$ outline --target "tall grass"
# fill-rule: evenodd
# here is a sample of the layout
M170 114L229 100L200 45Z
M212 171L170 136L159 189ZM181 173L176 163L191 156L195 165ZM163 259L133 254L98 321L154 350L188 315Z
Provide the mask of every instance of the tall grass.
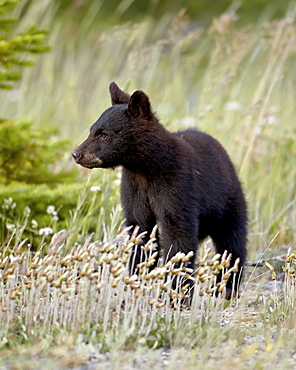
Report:
M127 266L131 249L141 241L141 236L134 233L130 237L125 229L120 231L116 239L110 242L110 235L105 235L106 242L91 241L92 236L86 239L84 246L76 243L67 254L63 251L68 236L64 229L52 237L47 254L43 257L42 246L37 253L31 253L24 240L12 249L8 245L1 254L0 267L2 271L0 282L1 297L0 302L1 308L0 315L5 337L10 337L10 326L18 322L23 324L22 330L41 336L52 333L56 327L76 331L88 329L88 334L94 331L98 334L112 330L114 336L125 334L127 338L139 330L139 334L147 337L155 325L160 313L167 325L177 324L181 317L180 312L189 310L184 303L189 294L182 282L187 279L195 280L196 299L191 303L191 310L195 319L187 322L195 322L202 319L208 320L211 315L218 319L220 310L223 305L224 288L230 274L228 258L224 255L219 263L219 255L209 258L209 250L203 257L196 277L191 277L192 271L184 266L191 256L179 253L169 261L151 270L150 267L155 261L157 253L153 251L153 237L143 248L146 258L139 268L139 275L129 276ZM220 284L216 283L216 278L220 270L224 272L225 280ZM172 279L176 279L177 290L172 289ZM214 299L211 295L216 289L218 298Z
M209 364L219 355L227 367L234 359L221 354L221 348L226 347L231 350L242 351L239 355L234 353L235 362L246 361L256 365L256 357L267 364L270 360L267 354L271 352L276 361L286 361L293 352L291 337L295 331L294 312L296 304L296 282L295 278L296 252L288 251L284 268L285 279L283 288L284 296L280 295L275 284L273 289L262 296L250 279L239 298L231 303L224 300L225 287L230 271L227 256L211 255L208 249L203 252L194 274L185 265L190 256L180 253L167 262L150 269L155 258L153 234L143 249L146 259L139 267L139 274L130 276L127 267L131 248L140 242L141 236L134 232L130 237L127 230L120 227L116 239L106 231L104 241L92 241L92 234L82 243L74 243L68 251L69 233L65 229L53 235L49 244L42 244L37 252L32 253L26 239L14 244L13 239L4 246L0 254L0 348L9 349L0 351L0 359L8 366L17 366L18 361L23 361L24 354L35 359L44 367L49 358L60 366L64 363L69 366L89 363L89 357L103 358L107 366L121 358L123 351L130 350L135 354L146 347L147 362L154 356L148 349L169 348L174 362L174 354L186 349L194 356L191 361L185 356L183 361L193 364ZM194 280L194 294L190 307L185 304L190 294L184 285L184 280ZM217 283L216 278L222 269L224 279L221 284ZM272 265L268 264L275 283L277 276ZM177 289L172 290L172 279L177 279ZM112 223L118 223L118 214L114 213ZM33 362L25 368L34 368L38 365ZM72 359L68 355L69 350L76 354ZM109 353L117 356L110 360ZM162 368L162 362L155 368ZM256 353L261 347L261 354Z

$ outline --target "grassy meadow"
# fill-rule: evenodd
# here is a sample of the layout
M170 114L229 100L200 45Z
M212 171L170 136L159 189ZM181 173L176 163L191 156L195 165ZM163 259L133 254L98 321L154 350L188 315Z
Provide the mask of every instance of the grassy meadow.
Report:
M223 269L227 280L228 269L227 256L215 256L208 240L200 248L195 279L195 295L190 309L183 304L184 290L170 291L170 277L177 276L180 282L191 273L184 268L176 269L173 264L189 257L182 255L148 273L149 264L153 261L153 235L143 250L147 257L139 276L128 277L127 264L130 249L141 240L139 235L129 236L121 224L123 218L119 200L120 170L87 170L79 167L74 183L61 188L61 195L66 197L69 189L77 189L77 205L64 217L63 226L59 217L61 210L57 204L38 204L48 223L41 227L30 213L30 203L24 209L8 196L4 197L0 210L8 235L0 244L0 368L26 369L45 368L118 368L188 369L241 368L263 369L269 367L291 369L296 367L296 326L294 317L296 305L296 116L296 22L296 6L291 5L283 19L270 20L267 13L262 13L255 24L247 24L234 13L224 13L205 28L191 20L183 10L173 16L165 15L156 22L147 15L142 21L109 26L95 23L100 6L96 2L79 23L71 21L71 14L61 17L53 1L34 1L26 8L18 7L15 12L23 15L15 30L20 32L33 23L50 30L47 40L52 49L38 58L34 67L26 70L22 79L12 91L0 91L1 116L31 119L37 129L45 126L58 128L57 138L70 141L62 159L52 167L52 171L70 171L76 166L69 153L88 136L88 128L110 104L108 85L112 80L129 93L142 88L149 96L153 107L164 126L171 131L192 127L205 131L219 140L228 151L240 174L249 207L249 263L240 297L229 302L224 301L223 286L216 286L216 271ZM211 296L214 290L220 291L217 297ZM20 187L14 191L27 191Z

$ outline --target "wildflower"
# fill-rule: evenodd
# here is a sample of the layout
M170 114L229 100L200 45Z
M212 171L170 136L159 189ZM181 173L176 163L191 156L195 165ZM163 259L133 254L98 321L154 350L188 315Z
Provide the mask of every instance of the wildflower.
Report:
M259 124L260 126L269 125L276 125L280 122L279 121L274 115L268 115L268 116L261 118L260 122L259 120Z
M278 124L279 121L278 120L274 115L269 115L267 118L267 124L270 125L274 125Z
M242 104L236 101L231 101L227 103L226 103L224 107L224 110L227 111L235 111L237 112L242 110L243 108Z
M33 229L37 228L38 227L38 223L34 218L31 222L31 225Z
M39 235L43 235L47 236L48 235L53 234L53 229L49 227L44 227L46 228L41 228L39 231Z
M16 203L14 202L13 198L9 197L9 198L4 199L4 205L2 205L2 208L7 209L12 208L10 209L14 209L16 207Z
M55 209L55 206L51 205L47 207L47 212L49 215L53 215L53 216L57 215L57 213Z
M102 190L101 189L99 186L92 186L90 189L90 191L94 192L98 192Z
M24 209L24 215L27 216L30 214L31 210L27 205Z
M7 230L11 231L15 230L16 227L15 224L7 223L6 226Z

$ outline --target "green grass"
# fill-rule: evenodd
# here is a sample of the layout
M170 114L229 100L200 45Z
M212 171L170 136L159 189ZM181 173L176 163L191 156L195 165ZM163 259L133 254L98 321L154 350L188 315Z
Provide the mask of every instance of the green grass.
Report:
M106 260L104 274L94 278L104 283L100 294L90 276L95 265L105 252L90 255L90 245L101 250L108 244L111 249L121 217L118 184L112 185L117 174L96 169L95 182L103 190L85 205L83 192L69 217L65 237L53 252L50 242L52 235L42 238L36 233L36 244L40 249L40 256L19 247L24 237L22 226L27 222L23 215L18 217L18 226L2 248L0 273L1 290L1 347L0 358L5 366L29 369L55 362L57 368L81 365L93 354L114 368L121 368L121 364L139 364L143 367L163 368L163 361L171 368L183 367L232 368L262 368L267 367L292 368L296 350L294 340L296 329L293 314L295 310L295 253L287 252L289 246L295 251L296 197L296 165L295 88L296 84L295 45L295 8L283 19L271 23L263 13L259 23L250 27L238 28L235 15L222 15L206 29L199 28L181 13L173 19L165 16L155 24L149 17L138 24L126 24L95 29L89 27L90 19L97 13L89 14L78 24L73 25L70 19L55 17L55 9L51 2L32 2L20 25L20 29L33 21L39 26L50 28L49 43L52 47L51 53L41 56L34 68L26 71L23 79L13 92L0 92L1 116L33 119L36 126L50 125L58 127L61 138L71 139L73 143L62 164L63 169L75 166L69 154L87 135L89 127L110 104L108 85L113 80L129 92L139 89L146 91L162 123L171 131L194 126L213 135L224 145L237 167L243 183L249 206L249 260L287 254L292 258L276 263L280 267L273 272L273 267L249 268L242 297L224 310L222 298L216 300L206 295L197 300L191 311L182 311L178 296L176 310L170 310L168 293L164 294L165 309L158 307L158 282L144 296L145 286L135 299L130 286L124 291L126 268L122 270L117 287ZM266 289L264 284L275 274L276 280L283 280L280 271L285 264L283 292ZM46 280L47 297L42 298L42 274L48 266L54 281ZM88 239L89 230L94 230L101 243ZM169 358L163 360L163 348L169 348ZM69 279L70 288L66 293L60 293ZM81 169L81 182L89 173ZM4 272L17 267L4 280ZM75 278L78 282L75 297L73 289ZM100 200L100 210L96 205L97 196ZM201 257L207 248L206 244L200 252ZM63 281L66 267L71 267ZM14 298L9 298L15 292L21 292ZM54 232L60 231L57 221ZM81 275L84 267L87 275ZM127 304L121 307L123 298ZM52 282L62 286L53 287Z

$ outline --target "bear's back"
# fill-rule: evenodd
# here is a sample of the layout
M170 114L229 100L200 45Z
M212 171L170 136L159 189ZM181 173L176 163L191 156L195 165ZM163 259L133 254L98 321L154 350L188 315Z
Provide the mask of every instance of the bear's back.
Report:
M196 129L187 129L187 130L175 132L173 134L181 139L190 145L195 149L197 149L206 145L214 145L218 144L218 147L222 145L214 138L208 134L205 133Z
M229 157L226 151L222 145L213 137L203 132L197 130L191 129L187 129L189 130L175 132L174 135L181 139L187 144L191 146L198 157L203 159L203 162L207 157L209 160L214 159L219 161L219 159L224 160L224 162L230 161Z
M191 147L190 152L193 153L193 161L195 164L197 171L201 173L204 179L207 179L208 184L220 184L217 186L223 186L227 188L234 186L238 188L240 187L235 168L228 154L220 142L211 136L203 132L192 129L173 133L184 142Z

